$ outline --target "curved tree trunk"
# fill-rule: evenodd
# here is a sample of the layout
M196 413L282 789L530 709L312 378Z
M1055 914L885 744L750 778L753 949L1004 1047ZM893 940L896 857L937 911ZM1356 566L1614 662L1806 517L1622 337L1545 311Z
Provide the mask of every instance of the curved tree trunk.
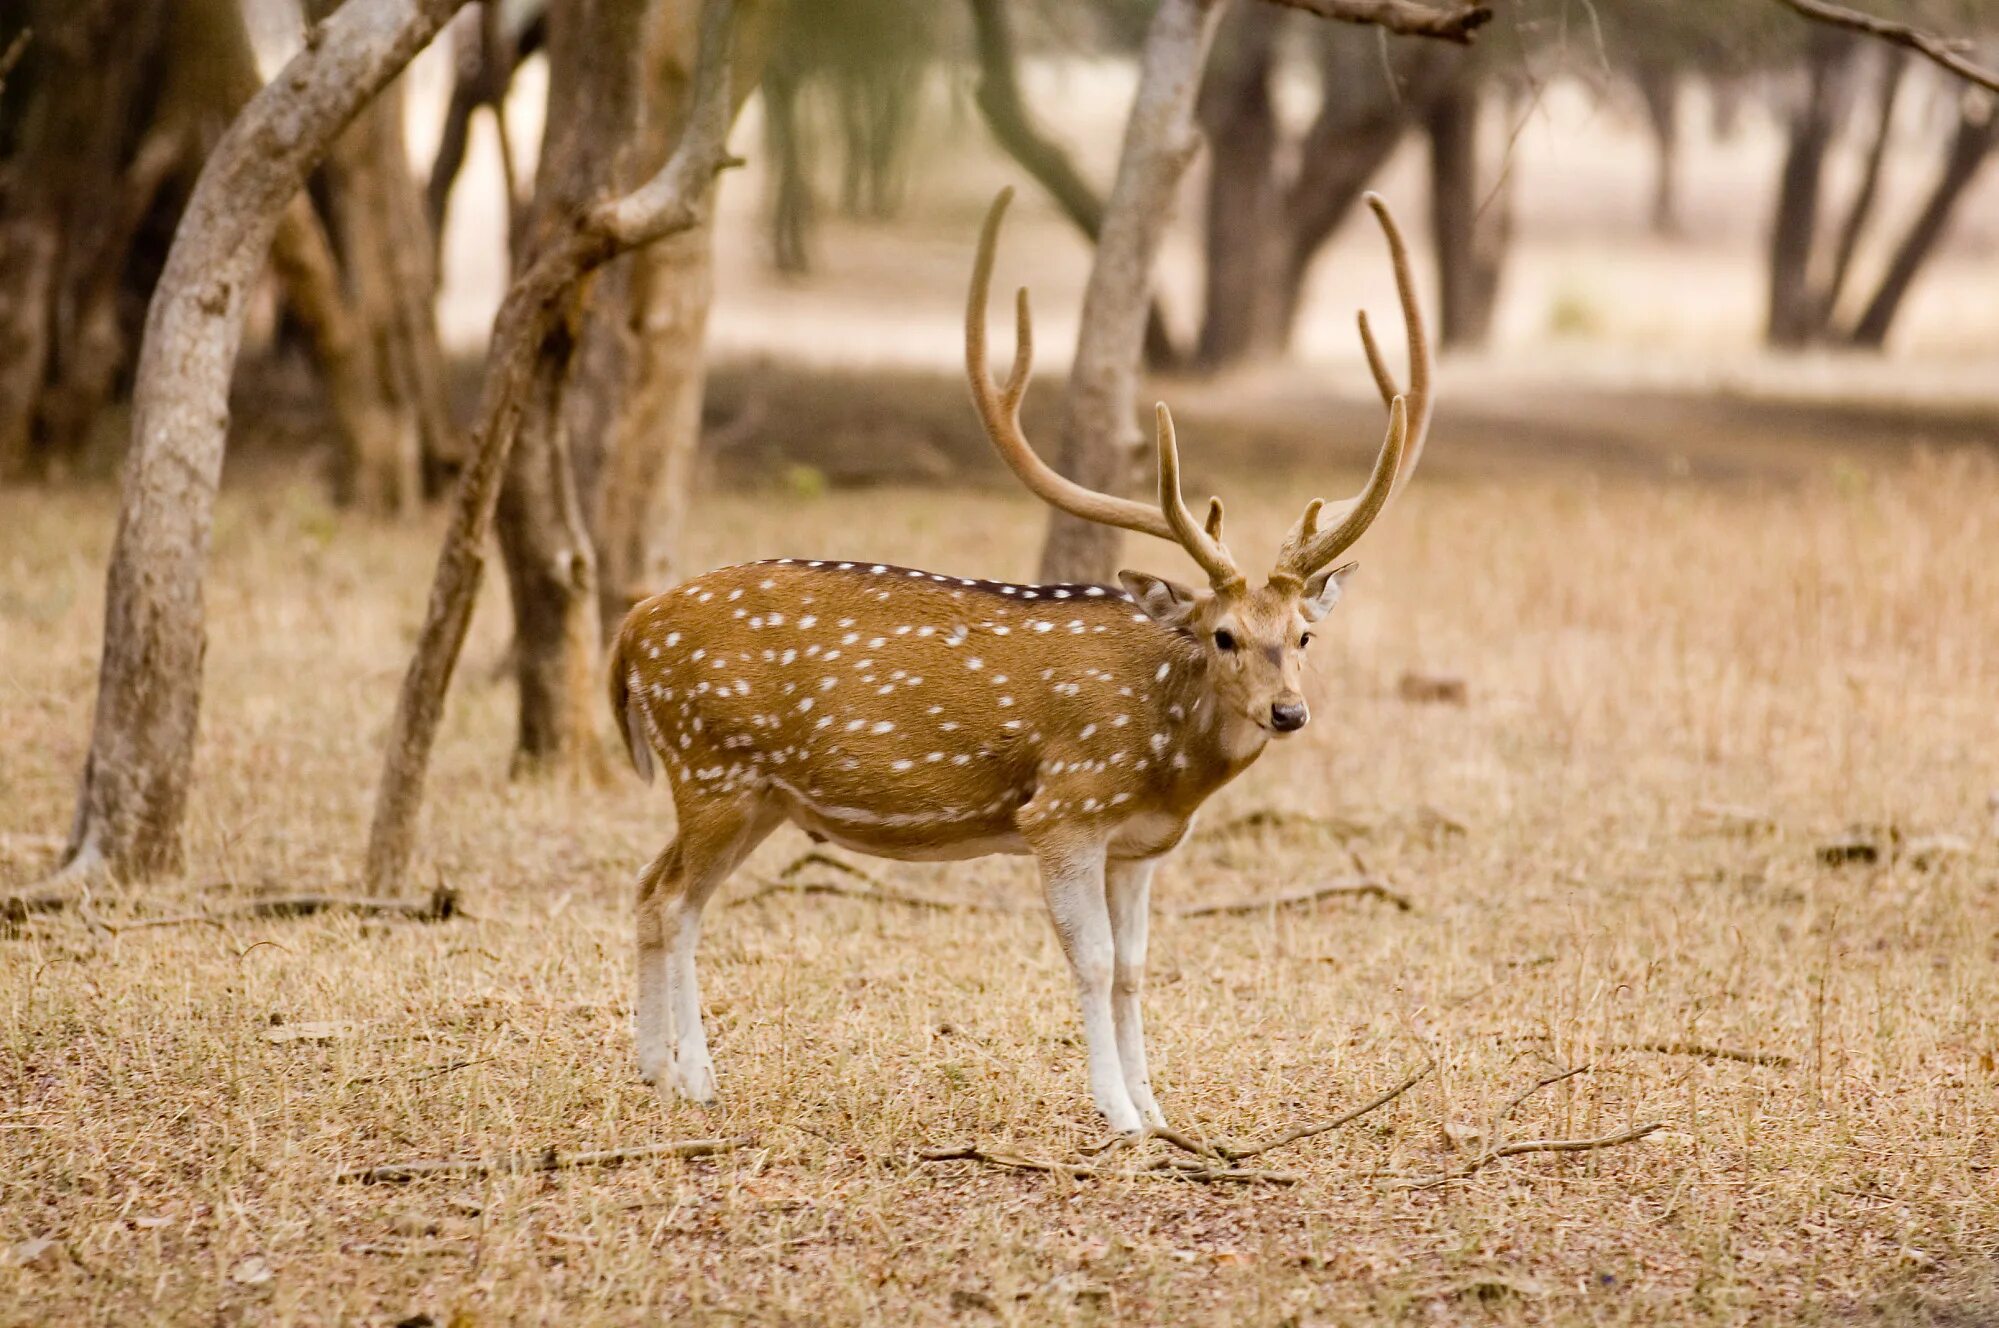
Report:
M209 156L176 236L148 316L138 371L120 517L107 580L105 640L93 732L64 870L142 877L177 867L199 707L205 633L202 584L228 420L228 392L249 296L285 206L331 141L369 98L398 73L465 0L349 0L275 80L256 95Z
M1941 239L1958 204L1999 142L1999 117L1987 97L1973 103L1968 96L1941 174L1914 223L1897 249L1875 293L1855 325L1849 341L1855 346L1878 349L1883 346L1906 296L1922 267Z
M1151 270L1180 178L1200 143L1191 118L1207 51L1221 7L1217 0L1161 0L1147 31L1136 92L1083 303L1077 350L1064 397L1057 467L1065 475L1094 490L1117 493L1128 488L1139 433L1135 416L1140 361L1151 298ZM1039 579L1050 583L1104 580L1115 574L1121 548L1120 531L1056 511L1051 517L1039 565Z

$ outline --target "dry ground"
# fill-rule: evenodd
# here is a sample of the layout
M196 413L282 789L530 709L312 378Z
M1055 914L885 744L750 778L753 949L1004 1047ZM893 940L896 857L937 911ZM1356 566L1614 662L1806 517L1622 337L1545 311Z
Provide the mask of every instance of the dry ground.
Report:
M1218 1137L1258 1137L1362 1101L1430 1057L1437 1073L1376 1115L1265 1159L1303 1178L1289 1188L1072 1180L915 1160L918 1148L971 1141L1066 1157L1096 1137L1067 974L1020 862L888 870L895 883L1020 910L920 912L846 899L783 897L731 906L804 846L785 831L718 900L701 960L725 1104L708 1112L654 1098L629 1059L630 880L671 827L664 795L622 775L602 790L509 783L503 605L484 605L433 776L421 876L457 884L473 916L439 924L325 918L110 930L265 890L342 885L358 858L381 737L419 613L436 531L375 528L329 511L308 479L262 478L226 496L215 545L208 694L186 879L19 924L0 962L0 1319L9 1322L743 1322L1986 1322L1999 1315L1999 855L1986 798L1999 784L1999 465L1969 452L1810 468L1787 480L1437 472L1363 548L1364 576L1319 645L1312 728L1224 793L1162 884L1149 1008L1160 1096L1179 1125ZM110 493L0 493L0 887L31 880L51 858L86 742ZM879 490L718 496L698 521L699 563L790 553L852 554L987 575L1027 572L1039 516L1012 495ZM715 1159L375 1187L335 1182L338 1168L414 1158L605 1148L744 1133L755 1145ZM1497 1110L1545 1075L1581 1067L1498 1125L1501 1138L1596 1135L1655 1119L1667 1128L1629 1148L1498 1160L1467 1181L1421 1191L1397 1183L1473 1160ZM1366 899L1234 918L1174 918L1182 905L1349 872L1349 849L1415 902L1409 913ZM1273 542L1295 500L1235 481L1232 527ZM1398 700L1404 669L1462 676L1465 708ZM1880 862L1822 866L1817 847L1855 823L1876 827ZM1764 1057L1765 1064L1639 1049L1685 1043ZM1337 819L1224 828L1265 808ZM1767 828L1711 814L1713 804L1750 809Z

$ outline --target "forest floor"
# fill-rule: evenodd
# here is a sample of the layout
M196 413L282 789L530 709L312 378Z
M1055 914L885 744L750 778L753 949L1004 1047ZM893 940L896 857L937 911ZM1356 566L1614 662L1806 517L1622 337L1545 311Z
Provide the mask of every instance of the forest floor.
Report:
M668 799L625 773L588 788L508 779L507 611L495 585L476 620L431 777L418 881L455 887L465 911L449 920L213 917L262 893L351 888L396 687L420 617L440 519L394 528L340 514L297 464L249 467L224 495L214 540L206 698L184 878L13 921L0 957L0 1323L1351 1323L1987 1323L1999 1310L1999 593L1999 463L1988 449L1856 446L1831 458L1710 418L1688 464L1663 451L1545 448L1526 466L1467 423L1360 552L1364 571L1316 647L1312 726L1221 794L1160 883L1147 1004L1157 1084L1174 1123L1207 1139L1254 1140L1328 1117L1434 1067L1372 1115L1258 1159L1296 1183L1205 1185L1158 1175L1082 1180L919 1156L959 1144L1065 1160L1098 1138L1067 971L1022 861L874 868L888 885L965 905L921 910L874 898L755 893L809 846L780 831L711 907L701 966L723 1098L709 1111L659 1099L638 1080L630 1052L631 880L671 833ZM0 494L0 894L36 879L59 850L87 740L114 492L86 487ZM690 561L847 554L981 576L1028 572L1042 515L1002 487L846 487L797 460L703 500ZM1302 497L1277 482L1349 485L1376 428L1357 407L1332 458L1254 449L1206 453L1245 549L1269 549ZM408 1160L561 1154L711 1138L748 1140L713 1157L360 1185L340 1171ZM1362 865L1399 894L1198 917L1187 907L1344 878ZM1504 1141L1599 1137L1656 1121L1642 1141L1585 1152L1492 1156ZM1462 679L1464 705L1406 700L1405 672ZM1710 466L1701 457L1781 456L1784 465ZM1132 548L1143 566L1180 566L1162 547Z

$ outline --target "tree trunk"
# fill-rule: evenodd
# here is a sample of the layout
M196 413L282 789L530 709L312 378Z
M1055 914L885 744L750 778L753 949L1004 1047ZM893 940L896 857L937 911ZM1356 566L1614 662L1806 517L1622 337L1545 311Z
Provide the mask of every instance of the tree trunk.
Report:
M1678 68L1671 64L1646 61L1640 63L1635 73L1635 82L1645 107L1654 146L1654 185L1650 213L1650 228L1655 237L1668 238L1680 235L1682 228L1678 208L1678 182L1680 151L1680 78Z
M212 152L194 189L149 311L139 364L121 510L107 581L105 638L94 725L65 871L142 877L177 868L198 715L205 636L202 582L228 421L228 390L249 297L284 208L343 125L413 57L464 0L350 0L271 84L255 96Z
M1439 343L1444 348L1482 346L1489 338L1506 247L1510 237L1510 196L1503 181L1489 196L1481 182L1479 164L1479 132L1482 98L1481 80L1468 68L1433 103L1428 116L1433 236L1439 268L1440 310Z
M1237 8L1221 22L1195 113L1211 148L1207 186L1204 313L1195 354L1196 366L1208 371L1244 359L1281 341L1280 288L1288 241L1277 164L1280 136L1272 84L1281 14L1275 7L1261 4Z
M1847 282L1859 244L1872 215L1893 130L1895 110L1908 61L1904 52L1883 48L1883 82L1878 95L1876 124L1860 181L1846 213L1818 303L1815 336L1831 326Z
M637 338L629 380L610 435L613 443L598 500L603 624L613 628L635 602L671 585L681 575L678 558L690 503L705 392L705 333L713 292L713 219L636 254L632 311Z
M1918 273L1941 239L1958 204L1999 142L1999 117L1989 96L1966 92L1964 107L1943 169L1922 210L1898 248L1878 288L1856 324L1850 339L1855 346L1877 349L1883 346L1904 300Z
M80 439L79 412L89 421L124 358L117 303L131 239L162 179L157 150L146 153L143 175L128 182L135 147L158 116L161 83L150 72L161 65L170 8L156 0L126 6L103 0L31 0L0 25L0 42L9 46L22 29L29 32L0 105L0 481L29 474ZM193 15L174 15L172 27L200 26L214 6L189 2ZM127 200L140 188L145 196L137 209Z
M1837 126L1840 74L1855 47L1848 35L1830 29L1814 28L1807 46L1807 86L1802 100L1790 117L1769 250L1769 302L1766 339L1773 347L1797 349L1817 335L1820 305L1811 280L1824 162Z
M483 575L485 542L523 413L532 400L538 359L551 336L558 335L578 281L618 253L693 226L704 215L713 177L727 162L724 142L729 121L728 47L733 7L727 0L707 0L702 17L695 112L681 143L661 170L637 190L584 211L554 216L536 248L540 256L515 279L495 320L481 392L475 450L461 477L421 633L399 696L370 831L364 879L370 893L400 893L411 861L429 754Z
M1128 489L1139 432L1135 415L1140 360L1151 297L1151 267L1172 208L1176 185L1200 143L1191 118L1207 51L1221 7L1216 0L1161 0L1147 30L1136 93L1083 304L1077 350L1064 398L1057 466L1062 473L1091 489L1116 493ZM1117 571L1122 533L1110 527L1054 511L1042 551L1038 576L1047 583L1106 580Z
M515 622L514 658L519 710L514 772L590 773L594 728L584 701L596 688L571 695L594 656L599 636L597 551L585 527L570 441L594 445L592 433L566 431L566 396L586 334L586 309L603 321L626 304L627 259L570 291L536 353L496 515ZM534 198L528 209L522 259L524 272L540 261L548 245L565 241L568 221L596 194L631 184L635 173L620 166L631 157L631 136L642 124L641 54L647 37L646 0L589 0L553 7L548 24L549 95L545 133ZM594 376L585 402L608 414L605 392L616 391L619 369ZM602 364L605 348L591 348L585 363Z
M436 239L431 230L422 189L412 172L404 134L404 94L398 81L370 102L331 148L325 168L330 219L340 257L346 303L360 334L358 350L365 372L358 375L326 374L330 393L360 389L372 400L335 405L336 417L347 421L371 415L375 425L368 434L347 436L336 488L341 500L376 516L410 516L422 503L425 473L439 474L459 451L449 414L443 356L436 325ZM338 0L310 0L308 14L322 22Z
M805 161L801 136L803 129L798 113L799 73L782 55L774 57L763 83L765 118L765 142L769 168L768 176L771 262L777 271L786 275L802 275L810 270L809 238L814 212L813 184Z
M538 395L549 407L529 413L517 445L498 524L517 609L516 659L521 708L516 768L577 774L596 772L597 652L606 613L621 613L635 584L651 582L678 528L662 485L684 487L699 435L706 316L712 290L706 217L688 229L617 262L572 309L542 355ZM665 6L630 4L614 22L590 29L585 50L560 7L551 17L551 128L534 209L540 225L607 187L630 183L677 142L690 105L699 4L678 0ZM731 86L754 90L768 46L768 7L741 5ZM575 108L555 135L559 104Z
M1042 186L1066 217L1095 245L1101 237L1105 204L1059 144L1048 137L1034 121L1021 92L1014 41L1006 0L970 0L981 73L975 98L990 132L1001 147ZM1156 370L1172 368L1181 358L1157 301L1149 304L1144 339L1145 365Z

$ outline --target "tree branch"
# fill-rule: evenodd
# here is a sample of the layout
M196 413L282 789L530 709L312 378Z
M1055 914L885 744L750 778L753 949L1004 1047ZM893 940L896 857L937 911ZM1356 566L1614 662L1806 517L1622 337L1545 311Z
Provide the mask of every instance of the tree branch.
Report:
M1270 0L1280 6L1301 10L1330 20L1377 26L1398 35L1416 36L1470 45L1475 31L1493 19L1493 10L1486 4L1462 4L1446 9L1407 0Z
M1961 78L1999 95L1999 74L1974 63L1962 52L1967 43L1942 37L1897 21L1881 18L1820 0L1776 0L1781 4L1807 19L1860 33L1914 51Z

